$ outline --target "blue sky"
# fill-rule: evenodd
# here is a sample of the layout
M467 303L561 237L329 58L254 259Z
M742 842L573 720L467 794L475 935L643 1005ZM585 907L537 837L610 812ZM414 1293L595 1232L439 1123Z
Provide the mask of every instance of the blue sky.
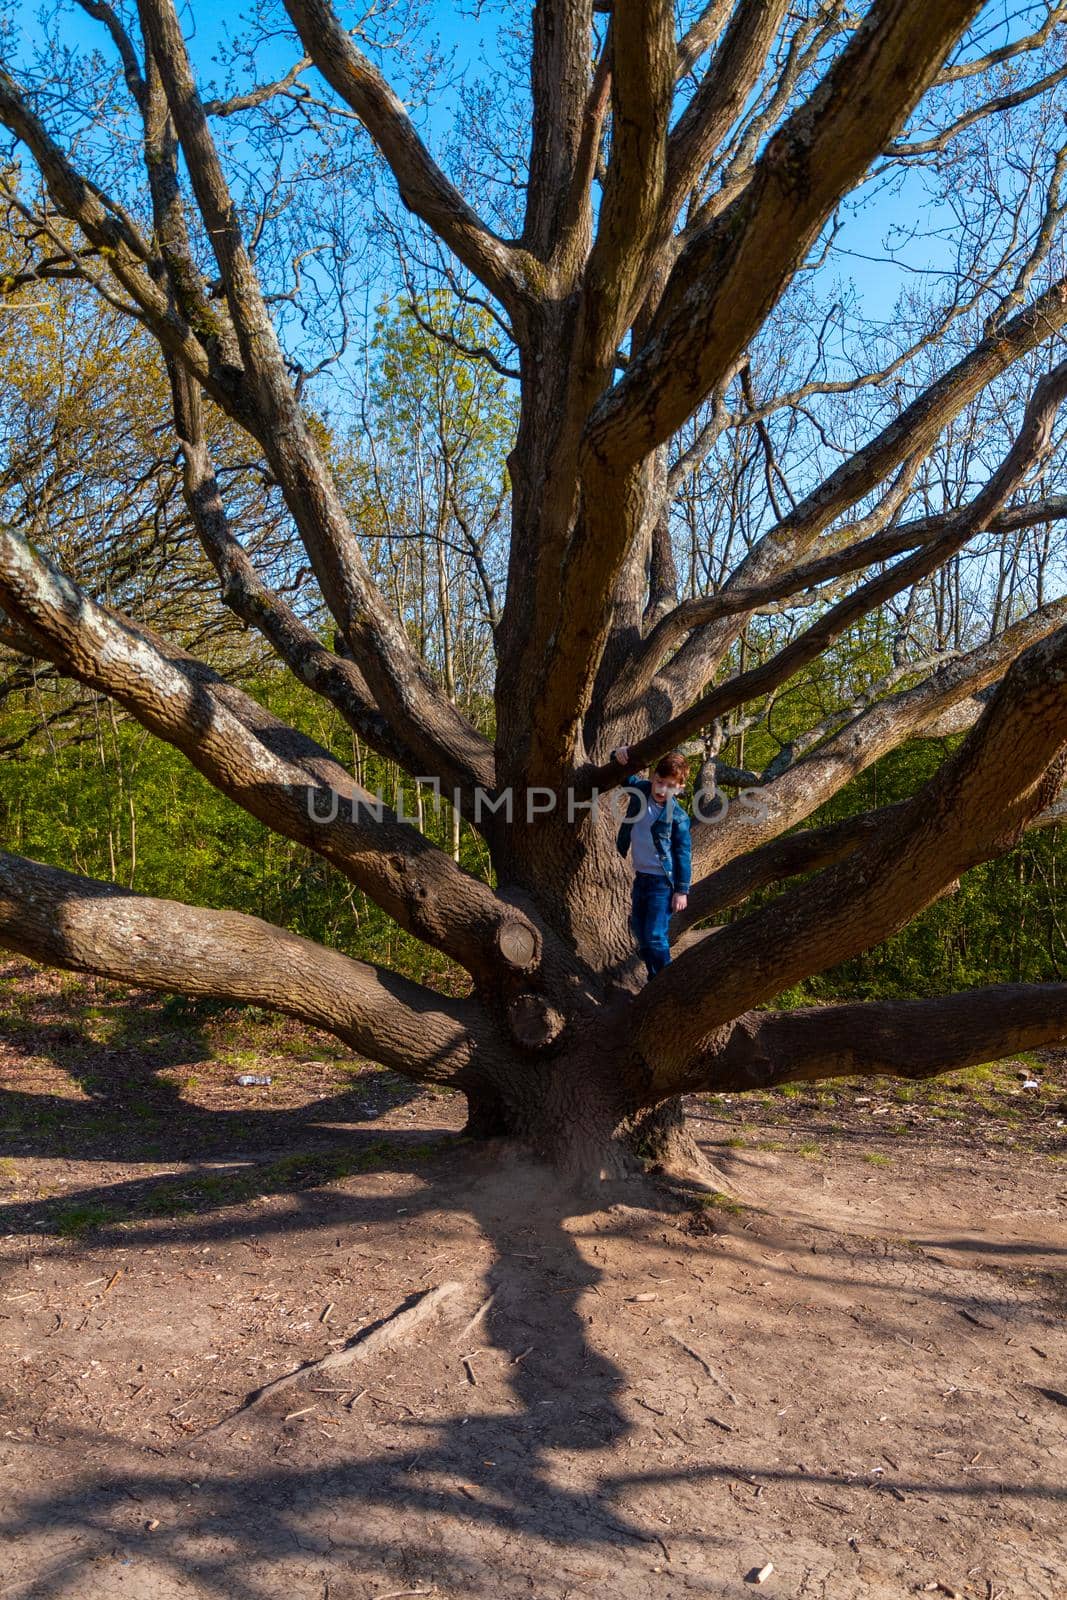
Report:
M919 177L908 180L900 192L866 200L856 213L847 215L839 239L840 253L839 270L851 278L860 297L862 312L880 320L888 316L897 293L912 274L886 258L885 238L894 225L909 227L918 219L926 225L926 241L913 241L905 255L912 270L935 267L944 256L944 245L928 233L936 225ZM447 0L436 0L428 7L429 31L453 57L456 67L477 75L490 66L496 53L495 34L498 18L491 13L478 21ZM205 77L215 74L211 57L232 31L242 31L242 10L221 0L194 0L182 12L195 62ZM64 31L71 45L112 49L101 27L74 6L67 13ZM447 95L439 105L420 120L430 142L444 133L453 110ZM27 41L34 31L33 14L27 6L21 10L21 22ZM281 72L289 63L290 51L281 46L271 67Z

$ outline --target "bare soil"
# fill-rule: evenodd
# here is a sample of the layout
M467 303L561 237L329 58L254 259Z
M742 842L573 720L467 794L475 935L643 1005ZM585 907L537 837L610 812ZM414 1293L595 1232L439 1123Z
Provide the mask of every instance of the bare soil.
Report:
M819 1600L885 1600L915 1593L1055 1600L1067 1593L1065 1308L1067 1057L1048 1052L919 1088L878 1081L787 1094L692 1101L693 1127L732 1192L686 1201L649 1182L581 1201L509 1150L460 1141L461 1107L338 1054L336 1042L252 1013L199 1008L9 962L0 973L0 1596L336 1600L420 1594L444 1597L812 1596ZM428 1288L458 1284L432 1315L390 1343L391 1319ZM351 1344L351 1359L254 1400L262 1386ZM365 1360L358 1341L378 1325L388 1330ZM238 1087L237 1075L269 1073L270 1086Z

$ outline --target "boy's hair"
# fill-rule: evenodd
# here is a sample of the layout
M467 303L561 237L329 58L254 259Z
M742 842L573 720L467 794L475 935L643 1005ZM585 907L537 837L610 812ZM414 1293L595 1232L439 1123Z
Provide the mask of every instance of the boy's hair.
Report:
M683 786L688 782L689 773L689 766L686 758L681 751L676 750L662 757L655 768L655 774Z

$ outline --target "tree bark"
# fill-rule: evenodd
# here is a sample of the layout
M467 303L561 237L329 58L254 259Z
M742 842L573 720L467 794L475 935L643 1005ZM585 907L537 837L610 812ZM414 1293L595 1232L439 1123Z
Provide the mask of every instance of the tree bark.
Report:
M355 1049L420 1081L460 1085L478 1080L474 1064L479 1039L484 1053L488 1038L476 1004L447 999L386 969L359 962L251 916L151 898L0 851L0 944L35 960L147 988L263 1005L333 1033Z
M87 110L62 58L45 93L0 68L0 121L41 174L42 196L1 173L13 270L0 295L73 278L154 340L170 386L174 437L156 450L181 461L186 505L226 605L366 744L414 778L436 779L489 848L486 870L469 871L362 790L332 753L136 617L108 607L8 523L0 524L0 646L46 661L183 754L219 793L359 886L398 926L464 969L472 992L458 1001L244 915L152 900L10 855L0 855L0 943L34 958L149 986L265 1004L327 1029L376 1061L467 1096L469 1138L515 1137L577 1176L623 1176L650 1164L699 1171L679 1097L691 1089L746 1089L855 1071L923 1075L1067 1034L1062 985L1003 985L941 1000L783 1012L760 1009L792 985L890 935L975 865L1060 817L1067 748L1067 598L1047 595L1048 549L1035 593L1019 604L1021 560L1003 556L992 629L967 626L959 562L982 540L1065 518L1067 498L1045 492L1067 362L1018 395L1067 325L1067 280L1054 280L1062 157L1009 217L1012 246L998 266L976 256L951 307L854 379L803 377L795 311L839 208L872 171L952 148L956 134L998 114L997 97L954 101L952 86L1046 48L1047 30L988 52L966 32L979 0L874 0L860 11L710 0L679 39L670 0L536 0L530 28L530 158L474 204L434 155L383 72L325 0L285 0L299 59L273 83L205 102L174 0L138 0L139 27L92 0L142 134L140 155L108 103ZM439 591L412 622L405 579L390 602L375 534L350 515L354 496L285 338L307 309L276 281L292 242L264 201L258 219L217 119L266 109L249 151L299 113L315 161L341 186L329 243L361 252L359 226L342 242L353 121L366 133L403 207L439 250L450 291L515 349L482 350L496 373L518 371L518 420L508 464L511 528L504 607L477 548L499 661L468 689L462 714L451 633L439 673L426 617L450 618L443 560ZM673 924L677 958L646 987L628 926L631 867L616 851L620 743L633 771L692 738L743 792L693 833L697 886ZM906 739L948 732L967 738L916 797L828 827L784 835ZM297 599L240 535L240 503L211 447L216 408L271 489L309 588ZM693 542L686 574L673 541L672 498L726 453L725 544ZM755 776L715 762L725 749L741 770L783 692L818 700L820 660L843 685ZM832 470L804 452L792 491L775 440L796 425L844 456ZM849 686L849 639L874 626L887 666ZM806 879L727 927L699 929L707 917L801 873ZM903 133L932 84L954 113L929 140ZM960 451L951 435L979 402L989 436ZM1057 69L1000 102L1044 101L1064 76ZM915 600L934 585L928 640L920 645ZM102 182L122 158L124 193L144 190L125 206ZM999 448L1003 458L978 491L960 489ZM445 501L423 531L441 544L451 513ZM842 397L829 436L814 398Z

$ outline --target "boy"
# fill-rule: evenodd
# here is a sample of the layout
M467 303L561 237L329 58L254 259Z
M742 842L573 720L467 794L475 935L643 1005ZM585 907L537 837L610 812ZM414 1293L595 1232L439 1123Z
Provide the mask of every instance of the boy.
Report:
M633 792L628 797L627 811L617 836L617 848L624 857L632 845L633 881L631 927L651 979L670 961L668 926L670 915L686 908L691 874L690 820L677 797L688 779L688 762L677 750L661 758L650 781L633 774L624 781ZM615 759L624 766L629 760L629 748L623 745L612 752Z

